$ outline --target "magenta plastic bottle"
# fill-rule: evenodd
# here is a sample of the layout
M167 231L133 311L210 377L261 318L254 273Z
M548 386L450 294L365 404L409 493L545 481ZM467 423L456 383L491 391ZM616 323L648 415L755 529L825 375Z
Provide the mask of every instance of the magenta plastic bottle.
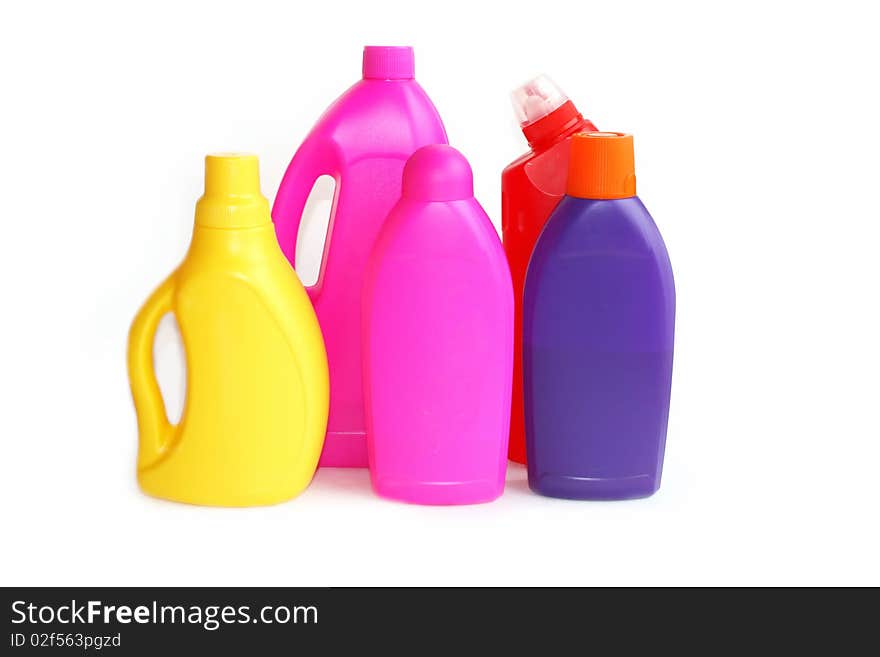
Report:
M400 198L402 170L408 158L422 145L447 142L446 133L435 106L415 80L413 50L408 47L365 47L363 55L363 77L328 108L295 154L279 187L272 213L281 249L295 268L296 243L304 207L317 177L331 175L336 183L328 231L317 284L308 289L325 339L330 371L330 411L327 434L320 462L320 466L367 467L361 352L361 295L364 269L375 239L392 206Z
M384 497L421 504L465 504L491 501L503 492L507 460L513 357L513 295L510 271L497 233L473 194L472 172L465 158L451 146L437 145L422 148L410 158L403 173L402 198L391 212L372 253L365 278L363 296L364 375L367 406L367 440L371 478L375 491Z

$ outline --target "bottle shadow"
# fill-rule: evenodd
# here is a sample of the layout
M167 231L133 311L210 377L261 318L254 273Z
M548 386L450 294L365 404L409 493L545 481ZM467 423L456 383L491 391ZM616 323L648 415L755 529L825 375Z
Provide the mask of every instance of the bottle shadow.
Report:
M328 493L351 495L364 498L368 497L375 498L370 481L369 469L363 468L319 467L310 485L311 489Z
M317 471L309 487L313 492L347 495L363 498L377 499L372 487L368 468L355 468L321 467ZM527 468L523 465L510 460L507 470L504 496L511 495L519 496L524 495L531 496L535 494L528 487Z
M505 495L513 494L514 495L534 495L530 489L528 484L527 469L525 465L510 460L508 463L505 488Z

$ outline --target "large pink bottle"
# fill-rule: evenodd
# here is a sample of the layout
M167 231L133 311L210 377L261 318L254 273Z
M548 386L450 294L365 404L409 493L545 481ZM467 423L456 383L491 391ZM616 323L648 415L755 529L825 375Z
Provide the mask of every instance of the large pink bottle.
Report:
M336 183L327 237L317 283L308 289L325 339L330 371L330 416L320 466L367 467L361 356L361 294L364 269L376 237L391 208L400 197L402 170L407 159L422 145L448 142L438 111L414 78L414 61L412 47L367 47L363 54L363 77L328 108L295 154L279 187L272 214L280 247L293 266L300 223L306 201L318 176L331 175Z
M411 157L403 173L402 197L390 214L377 241L365 275L363 305L364 371L367 412L369 465L374 488L381 496L421 504L464 504L490 501L502 494L507 463L513 358L513 294L510 270L496 230L473 195L472 170L463 156L449 145L424 146Z

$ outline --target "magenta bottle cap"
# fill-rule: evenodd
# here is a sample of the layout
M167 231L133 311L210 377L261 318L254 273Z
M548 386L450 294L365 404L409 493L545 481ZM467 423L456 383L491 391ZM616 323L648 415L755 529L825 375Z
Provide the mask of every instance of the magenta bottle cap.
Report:
M411 46L365 46L363 53L363 79L395 80L414 79L414 54Z
M449 201L473 198L473 177L471 168L465 157L453 147L443 144L436 144L421 147L409 158L404 168L402 187L404 196L411 199L427 201Z

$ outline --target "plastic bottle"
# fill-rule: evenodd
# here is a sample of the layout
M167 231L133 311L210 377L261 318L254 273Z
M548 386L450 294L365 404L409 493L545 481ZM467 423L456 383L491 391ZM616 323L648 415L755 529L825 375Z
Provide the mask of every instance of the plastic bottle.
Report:
M527 273L524 301L524 373L529 487L541 494L572 499L625 499L650 495L659 488L665 446L672 373L675 301L673 274L664 243L648 211L636 195L632 135L593 132L574 136L567 194L554 211L536 245Z
M408 47L365 47L363 57L363 79L350 88L323 115L293 157L279 188L272 213L280 245L291 264L295 266L296 241L304 206L317 177L330 174L337 183L318 281L308 289L324 334L330 366L331 404L327 436L320 464L324 466L367 467L361 358L360 305L364 268L377 235L391 208L400 196L401 173L408 157L422 145L447 142L445 131L435 107L414 78L413 51Z
M423 147L410 158L403 173L402 197L390 214L371 256L365 279L363 308L364 362L370 472L375 492L388 498L423 504L464 504L490 501L502 494L505 478L512 367L513 300L510 274L497 233L473 194L472 172L465 158L450 146L438 145Z
M547 76L539 76L512 92L513 106L531 150L506 167L502 175L502 221L503 243L512 274L515 299L515 334L513 390L509 455L512 460L522 463L526 460L522 378L522 299L526 270L536 241L550 214L564 195L567 176L571 137L578 132L596 130L595 126L583 117L560 89Z
M201 505L240 506L271 504L292 498L307 486L317 466L327 422L329 385L326 355L318 323L306 293L278 247L267 201L260 192L257 157L231 154L206 157L205 194L196 204L195 225L190 249L180 267L158 287L135 318L129 336L128 369L139 429L138 480L143 491L157 497ZM152 365L152 344L160 318L173 312L180 329L186 356L187 386L183 415L178 425L169 424Z

